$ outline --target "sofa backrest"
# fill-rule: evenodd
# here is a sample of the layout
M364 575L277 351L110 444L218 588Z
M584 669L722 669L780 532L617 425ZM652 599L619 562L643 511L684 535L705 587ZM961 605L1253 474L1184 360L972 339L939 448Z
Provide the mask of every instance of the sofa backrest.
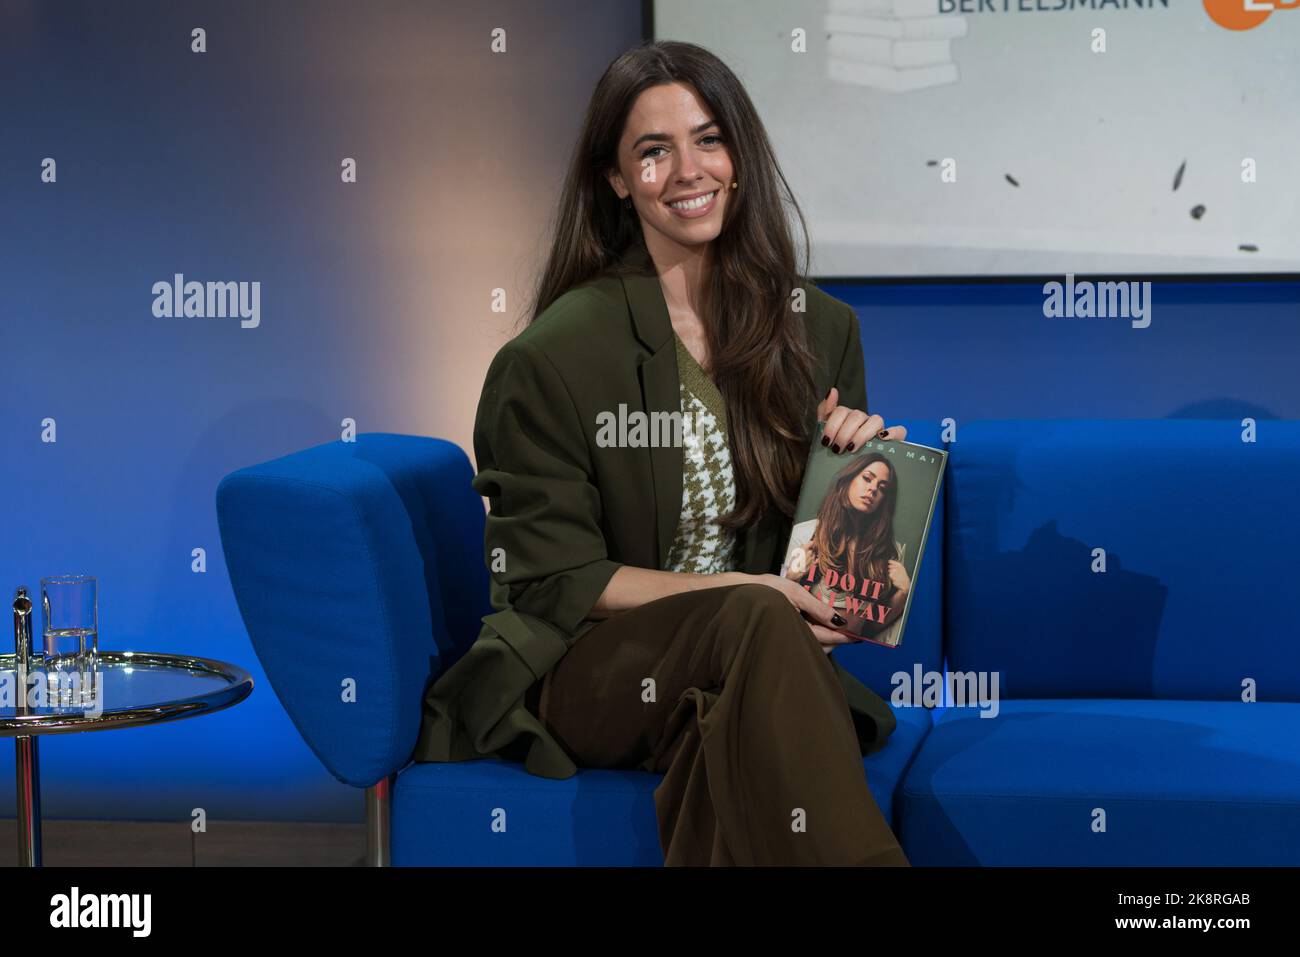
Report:
M295 726L320 760L340 781L363 788L406 765L418 736L424 685L477 638L481 616L490 612L487 572L483 562L484 511L481 497L471 487L472 470L464 452L452 442L425 437L368 432L352 442L334 441L231 473L218 486L216 500L221 539L235 597L258 659Z
M1174 420L984 420L961 426L949 450L945 619L948 666L955 671L998 671L1002 698L1073 697L1240 699L1252 682L1259 700L1300 700L1300 647L1291 615L1300 542L1300 507L1296 503L1295 477L1300 471L1300 421L1259 420L1253 442L1240 421Z

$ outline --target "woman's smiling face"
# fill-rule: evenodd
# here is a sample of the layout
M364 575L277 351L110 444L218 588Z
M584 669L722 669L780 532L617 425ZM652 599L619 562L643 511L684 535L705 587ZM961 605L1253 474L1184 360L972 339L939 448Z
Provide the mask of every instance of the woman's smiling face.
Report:
M854 477L849 487L848 494L850 505L857 510L869 513L873 512L879 507L890 484L890 468L882 461L876 461L871 463Z
M620 198L631 196L634 208L646 227L653 228L672 241L687 246L710 242L719 235L734 168L717 124L692 87L680 82L655 86L642 91L634 103L619 142L617 170L609 171L609 180ZM684 207L670 203L695 198Z

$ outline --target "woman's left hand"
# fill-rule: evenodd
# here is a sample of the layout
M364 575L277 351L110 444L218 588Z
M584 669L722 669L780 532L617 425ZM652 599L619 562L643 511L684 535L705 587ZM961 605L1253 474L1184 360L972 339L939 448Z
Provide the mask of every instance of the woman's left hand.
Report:
M860 448L867 442L874 439L885 441L903 441L906 437L906 429L902 426L894 426L886 430L882 416L837 405L838 390L833 386L828 395L818 406L817 415L818 421L825 422L822 444L831 446L833 452L850 451ZM878 435L884 429L885 435Z

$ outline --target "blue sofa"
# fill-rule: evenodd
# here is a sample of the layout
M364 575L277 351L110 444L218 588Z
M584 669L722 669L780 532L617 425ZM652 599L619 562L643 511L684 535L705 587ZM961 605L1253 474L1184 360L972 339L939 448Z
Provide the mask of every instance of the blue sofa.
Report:
M1254 441L1243 441L1242 423L1213 420L1009 420L964 424L947 448L950 458L901 649L864 644L835 651L842 664L894 704L898 727L887 747L863 760L869 785L914 865L1300 865L1300 645L1288 614L1300 560L1300 515L1293 484L1300 467L1300 422L1261 420ZM490 606L482 550L484 516L463 450L438 438L366 433L351 443L333 442L231 473L217 487L218 520L231 583L254 649L295 727L336 779L366 790L371 863L402 865L661 865L652 794L660 776L636 771L581 770L569 780L540 779L501 759L411 764L425 684L466 650ZM911 441L941 446L937 424L905 420ZM489 826L496 807L509 814L505 833Z

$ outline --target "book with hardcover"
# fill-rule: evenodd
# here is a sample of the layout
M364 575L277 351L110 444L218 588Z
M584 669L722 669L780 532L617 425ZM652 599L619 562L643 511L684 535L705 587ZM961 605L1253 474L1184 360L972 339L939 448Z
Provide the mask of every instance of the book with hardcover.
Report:
M946 462L947 452L906 441L870 440L863 448L837 454L820 444L824 423L816 424L781 573L833 607L846 621L843 626L827 626L841 633L894 648L900 644Z

